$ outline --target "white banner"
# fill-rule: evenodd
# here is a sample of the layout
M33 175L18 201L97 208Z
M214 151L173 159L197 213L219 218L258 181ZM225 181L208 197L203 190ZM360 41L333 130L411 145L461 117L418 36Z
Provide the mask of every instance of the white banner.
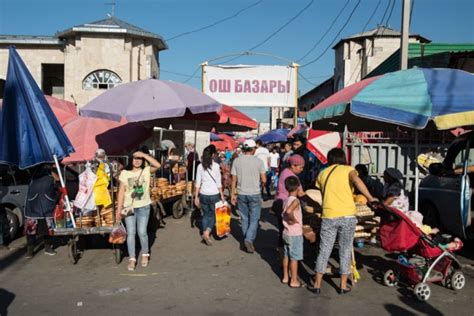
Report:
M231 66L219 65L212 66L206 65L203 68L204 85L203 92L220 102L227 105L236 106L253 106L282 107L295 107L297 86L296 88L296 68L289 66L266 66L244 65L235 65Z

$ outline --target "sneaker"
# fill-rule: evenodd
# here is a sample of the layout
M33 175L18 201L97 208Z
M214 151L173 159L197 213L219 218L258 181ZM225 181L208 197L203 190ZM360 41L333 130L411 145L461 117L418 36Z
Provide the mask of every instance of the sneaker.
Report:
M32 247L27 247L27 251L25 257L26 259L30 259L33 258L34 254L34 248Z
M57 252L52 248L46 248L44 251L45 254L51 256L53 256L57 254Z
M135 258L131 258L130 257L129 262L127 267L128 271L134 271L136 266L136 260Z
M243 244L245 244L246 251L249 253L254 253L255 250L253 244L250 242L247 241Z

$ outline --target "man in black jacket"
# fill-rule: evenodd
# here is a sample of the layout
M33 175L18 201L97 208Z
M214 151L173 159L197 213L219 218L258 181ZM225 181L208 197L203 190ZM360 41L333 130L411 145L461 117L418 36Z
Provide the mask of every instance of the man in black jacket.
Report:
M25 230L27 241L27 249L26 258L32 258L34 254L34 249L37 236L43 237L44 243L44 252L48 255L55 255L56 251L52 248L51 241L49 234L53 221L53 213L54 209L57 204L60 197L59 185L57 181L57 171L49 165L44 164L35 167L32 173L32 178L28 190L25 212Z

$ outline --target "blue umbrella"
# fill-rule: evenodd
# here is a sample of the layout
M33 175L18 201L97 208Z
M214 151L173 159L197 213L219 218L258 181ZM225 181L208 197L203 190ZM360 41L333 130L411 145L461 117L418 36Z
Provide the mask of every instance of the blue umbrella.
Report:
M15 165L23 169L43 163L55 163L63 190L65 192L65 185L60 170L58 160L64 158L74 151L72 145L35 81L13 46L9 46L9 61L4 93L4 100L0 108L0 163L5 163ZM67 194L65 194L66 208L70 213L73 225L75 227L74 219Z
M268 132L257 137L256 140L260 140L265 144L271 143L284 142L288 141L288 134L290 130L288 129L274 129L276 130L271 130Z
M55 161L54 155L58 159L62 159L75 151L42 93L14 47L9 47L9 61L4 93L4 99L0 111L0 162L15 165L23 169L43 163L51 163Z

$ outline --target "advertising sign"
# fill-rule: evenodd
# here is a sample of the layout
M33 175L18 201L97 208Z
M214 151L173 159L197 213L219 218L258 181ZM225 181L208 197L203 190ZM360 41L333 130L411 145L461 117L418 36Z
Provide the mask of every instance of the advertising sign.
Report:
M203 68L203 92L220 102L227 105L238 106L295 107L296 97L296 81L297 75L295 67L289 66L234 65L230 66L222 65L205 65Z

